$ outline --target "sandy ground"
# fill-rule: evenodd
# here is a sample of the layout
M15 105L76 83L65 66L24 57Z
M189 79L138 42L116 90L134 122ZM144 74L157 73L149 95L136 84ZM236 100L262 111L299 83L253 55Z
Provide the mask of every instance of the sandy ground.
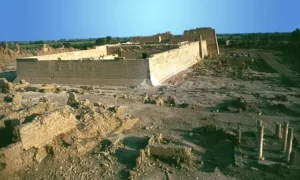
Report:
M245 58L241 57L236 58L232 53L223 50L223 56L219 59L226 58L227 64L218 65L219 60L213 59L207 63L203 62L174 77L162 86L158 87L151 87L145 83L139 86L123 87L104 87L94 86L94 90L89 90L76 94L79 100L87 99L92 102L99 102L108 106L123 105L127 107L127 111L131 116L140 118L140 122L130 130L123 133L124 137L116 150L107 154L102 153L101 143L93 152L80 157L71 157L63 161L59 156L47 158L37 167L26 169L18 174L24 179L128 179L130 172L135 172L138 179L273 179L300 179L299 149L300 125L300 88L290 84L286 85L282 80L280 74L270 68L257 56L255 52ZM229 136L236 133L239 127L244 134L256 132L256 120L263 120L266 136L273 136L275 132L275 123L282 123L287 120L293 128L295 139L293 148L296 153L296 159L294 165L268 165L264 166L256 163L250 163L251 157L245 156L245 164L241 168L235 164L235 146L237 146ZM144 166L137 168L135 164L139 151L147 146L147 138L156 133L160 133L165 136L180 142L186 146L193 148L193 163L191 167L183 163L178 165L165 161L152 158L148 160ZM57 93L22 92L21 94L26 100L37 101L41 97L48 97L52 102L66 103L68 96L67 92ZM162 106L150 103L146 104L141 103L146 93L154 98L160 95L166 100L169 95L175 99L175 105L166 104ZM208 125L214 125L225 133L202 133L201 128ZM80 86L61 86L69 90ZM272 155L284 158L283 154L279 152ZM243 55L247 52L241 50L235 54Z

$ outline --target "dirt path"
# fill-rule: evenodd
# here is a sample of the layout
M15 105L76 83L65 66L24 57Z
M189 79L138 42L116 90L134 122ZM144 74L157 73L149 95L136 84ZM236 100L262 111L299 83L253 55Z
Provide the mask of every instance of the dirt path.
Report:
M275 59L274 55L270 52L263 52L259 53L259 55L266 63L280 74L286 79L290 81L292 83L297 86L299 86L300 79L300 75L284 66L284 65L274 60Z

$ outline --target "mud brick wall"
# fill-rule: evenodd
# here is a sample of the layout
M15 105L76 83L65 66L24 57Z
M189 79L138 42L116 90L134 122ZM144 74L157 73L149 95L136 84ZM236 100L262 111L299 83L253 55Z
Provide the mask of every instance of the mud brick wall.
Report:
M127 51L121 52L121 56L126 58L127 59L141 59L142 57L142 53L146 53L148 57L149 55L150 57L150 55L162 52L162 50L158 50L154 49L155 50L150 51L152 50L148 50L134 51Z
M192 42L194 43L189 43L181 46L177 49L175 49L165 52L157 54L154 54L149 60L150 71L151 77L151 81L153 85L158 85L169 78L177 73L182 71L190 67L195 64L201 60L200 55L199 42Z
M199 35L191 35L189 36L176 36L171 38L170 42L173 43L177 43L186 41L193 42L198 41L200 40Z
M20 139L24 149L26 150L31 148L34 147L38 148L43 146L49 143L56 137L60 134L68 132L76 127L77 121L74 115L75 114L72 114L70 110L66 109L61 109L63 110L57 110L50 113L42 116L32 122L27 124L21 125L18 128L20 136Z
M119 54L119 52L120 46L107 46L107 55L110 55Z
M171 39L172 35L171 33L161 33L154 36L160 36L162 41Z
M98 85L134 85L142 83L146 79L150 79L149 74L149 60L85 60L81 61L77 60L69 61L48 61L26 60L17 60L17 77L16 82L23 79L33 84L43 84L47 83L68 84Z
M142 36L140 37L132 37L130 38L130 42L138 42L142 43L153 42L161 42L161 36Z
M219 54L219 50L218 43L216 35L215 30L211 28L196 28L198 29L193 29L185 31L184 32L184 36L192 36L192 37L196 35L201 35L203 40L206 40L207 44L208 53L209 52L215 54Z

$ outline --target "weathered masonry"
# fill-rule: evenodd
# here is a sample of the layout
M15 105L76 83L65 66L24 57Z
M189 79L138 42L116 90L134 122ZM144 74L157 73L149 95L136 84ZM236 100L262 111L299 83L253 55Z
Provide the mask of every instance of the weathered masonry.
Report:
M202 39L206 41L207 45L207 49L210 53L214 54L219 55L219 48L216 33L214 29L207 27L203 27L205 28L198 28L189 30L185 30L182 35L174 36L169 32L158 34L151 36L146 36L132 37L129 42L136 43L158 43L162 42L174 44L186 41L191 42L200 41L200 34L202 38Z
M145 45L123 44L100 46L90 50L63 53L41 56L37 56L17 59L17 77L16 81L23 79L33 84L55 83L60 84L72 84L95 85L113 85L122 86L137 85L143 82L150 82L155 86L159 85L174 75L192 66L197 63L210 53L207 47L207 42L199 34L198 41L188 42L177 44L161 44Z

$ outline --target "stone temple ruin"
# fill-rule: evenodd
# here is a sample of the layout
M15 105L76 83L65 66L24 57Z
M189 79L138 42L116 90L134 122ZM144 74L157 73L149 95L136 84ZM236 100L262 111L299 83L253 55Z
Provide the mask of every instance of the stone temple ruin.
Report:
M169 32L147 37L132 37L130 43L122 44L98 46L94 49L74 52L61 53L57 54L30 57L17 59L17 82L23 79L34 84L52 83L63 84L77 84L100 85L135 85L146 81L155 86L160 84L172 76L192 66L200 61L210 54L219 55L219 50L215 30L210 28L201 28L195 30L185 31L183 36L174 36Z

